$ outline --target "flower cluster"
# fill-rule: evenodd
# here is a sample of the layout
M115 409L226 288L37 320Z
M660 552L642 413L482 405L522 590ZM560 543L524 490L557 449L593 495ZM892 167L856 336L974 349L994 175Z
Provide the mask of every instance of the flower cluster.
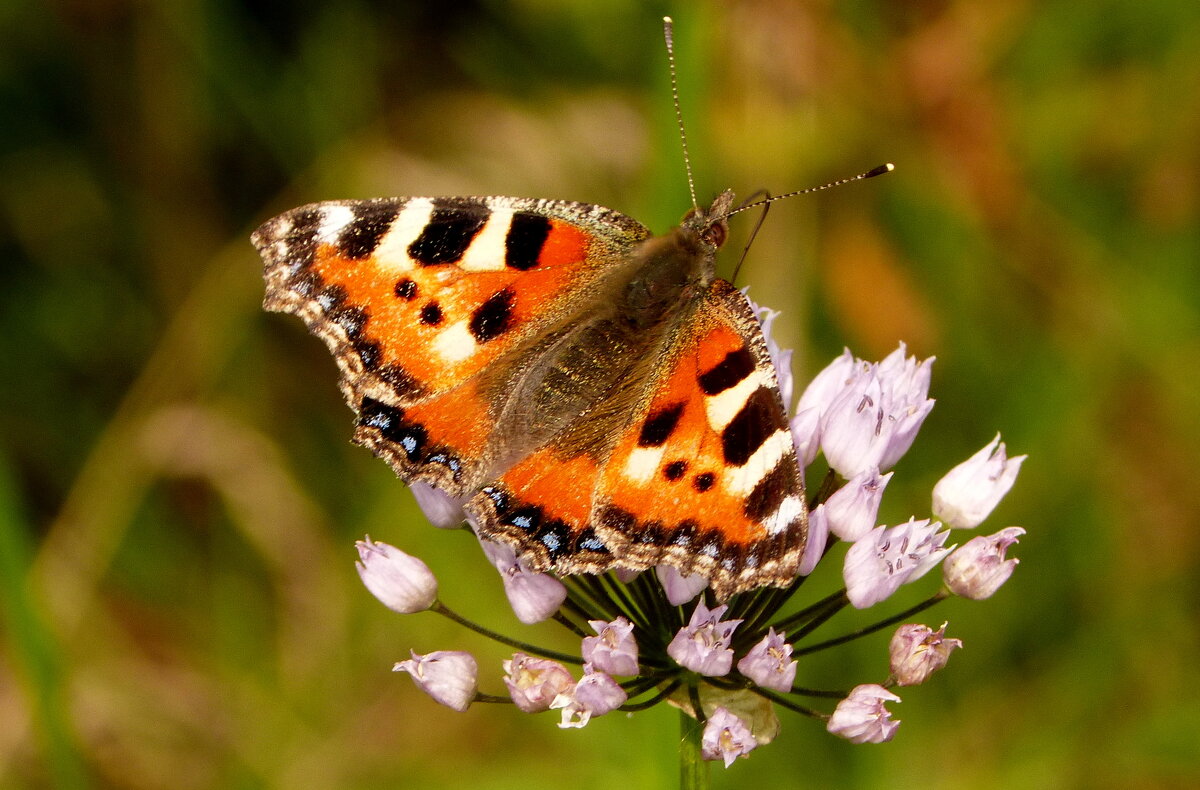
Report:
M1025 531L1015 526L953 546L951 530L979 527L1012 486L1025 456L1008 458L999 436L947 474L934 486L930 516L890 525L878 523L881 500L897 462L910 447L935 402L928 397L933 359L919 361L902 346L879 363L867 363L846 351L814 378L798 400L791 423L797 455L807 476L825 475L809 505L809 535L800 573L789 588L750 590L721 603L713 599L704 576L683 576L670 566L645 574L616 571L603 575L558 577L533 571L508 547L483 541L483 551L498 571L512 609L523 624L556 618L582 639L577 656L542 649L499 635L454 613L437 599L437 581L423 562L369 538L359 543L359 571L369 591L396 612L436 611L517 649L502 665L506 698L479 693L476 660L461 651L437 651L395 664L438 702L461 712L475 701L510 702L523 712L560 711L560 727L578 728L613 710L636 711L665 700L695 718L702 728L699 747L704 758L730 763L773 738L779 728L776 706L822 720L829 732L859 744L890 741L899 724L884 705L901 701L892 689L924 682L962 643L937 629L905 620L952 594L975 600L989 597L1008 579L1018 561L1005 552ZM897 625L887 651L889 670L882 683L865 683L848 690L816 689L796 684L802 657ZM943 586L917 605L847 634L813 643L811 635L844 608L873 608L941 565ZM817 565L841 554L843 587L800 606L791 602ZM422 484L413 485L418 501L435 525L446 527L468 520L460 502ZM785 400L791 400L790 355L769 338L775 312L758 309ZM817 711L795 701L803 697L840 699L832 713ZM847 543L844 552L834 552L833 539Z

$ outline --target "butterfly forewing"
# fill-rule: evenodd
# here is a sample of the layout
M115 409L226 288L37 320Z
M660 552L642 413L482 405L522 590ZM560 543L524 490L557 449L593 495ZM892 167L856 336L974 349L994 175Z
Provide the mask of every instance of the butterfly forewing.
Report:
M505 365L501 359L524 356L580 310L609 267L627 259L629 250L650 233L631 218L589 204L496 197L476 198L404 198L320 203L298 208L265 223L252 237L266 261L266 308L296 314L331 348L341 369L343 393L360 418L356 439L384 457L404 479L427 479L459 495L475 487L487 466L484 457L501 396L494 384L479 381L481 372Z

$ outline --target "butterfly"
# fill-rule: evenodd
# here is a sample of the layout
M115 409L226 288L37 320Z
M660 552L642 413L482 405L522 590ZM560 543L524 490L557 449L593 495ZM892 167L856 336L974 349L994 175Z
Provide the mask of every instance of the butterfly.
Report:
M743 293L715 274L715 254L726 238L733 193L725 192L706 210L696 207L669 233L657 237L639 222L609 209L585 203L505 197L406 197L315 203L289 211L264 223L251 237L265 261L265 309L295 314L330 348L341 371L341 391L357 416L354 440L385 460L404 481L425 483L462 500L479 537L511 545L534 569L566 574L671 565L684 574L703 574L719 600L754 587L788 585L795 577L808 534L805 489L776 375L755 309Z

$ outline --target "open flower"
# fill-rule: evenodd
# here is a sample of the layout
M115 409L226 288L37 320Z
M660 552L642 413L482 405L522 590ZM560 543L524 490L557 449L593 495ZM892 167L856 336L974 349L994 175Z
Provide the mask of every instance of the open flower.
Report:
M726 769L739 757L743 757L759 745L749 727L739 718L724 707L717 707L707 719L702 736L702 757L706 760L723 760Z
M584 666L585 673L570 691L559 694L549 707L563 710L560 728L583 728L592 717L603 715L619 707L627 701L628 695L614 679L604 672L595 670L589 665Z
M844 477L851 478L873 467L883 470L891 467L910 447L921 425L933 407L935 401L927 398L932 358L918 363L914 357L905 357L905 347L902 343L898 349L877 365L868 365L857 360L842 388L830 401L822 416L820 425L821 447L831 467Z
M976 600L988 598L998 590L1010 577L1019 561L1015 558L1004 558L1007 548L1018 541L1019 537L1025 533L1024 529L1016 526L1006 528L990 536L978 536L970 540L947 559L944 569L944 577L947 587L957 595Z
M991 442L967 460L950 470L933 488L933 513L951 527L973 528L982 523L1012 487L1026 456L1007 458L1005 447L998 434Z
M790 659L794 648L785 641L785 634L775 632L774 628L769 628L768 634L749 651L737 664L739 672L762 687L782 692L790 691L794 682L798 662Z
M864 684L853 689L848 697L840 701L826 726L829 732L857 744L886 742L892 740L900 722L891 720L891 713L884 707L885 702L901 702L899 697L878 684Z
M731 636L742 620L720 621L729 606L723 605L709 611L703 601L698 601L687 626L679 630L667 648L668 654L681 666L703 675L714 676L726 676L732 667L733 651L729 646Z
M503 662L503 668L506 674L504 680L513 701L520 710L529 713L547 710L558 696L572 689L576 683L569 672L562 664L548 659L536 658L517 651L512 658Z
M477 663L471 654L460 651L437 651L422 655L410 650L412 658L395 664L392 671L403 671L410 674L417 686L439 703L460 712L465 711L477 694Z
M902 625L892 637L889 647L891 674L899 686L922 684L932 673L945 666L952 651L963 646L961 640L945 638L946 623L935 631L924 625L916 624Z
M388 544L372 541L368 536L362 541L355 542L360 558L356 566L363 583L372 594L389 608L403 614L415 613L429 609L437 597L438 587L435 576L424 562Z
M848 600L857 608L866 608L888 598L903 584L918 579L939 562L951 549L943 548L950 531L937 532L942 525L937 521L909 519L910 521L892 528L878 527L851 546L846 555L843 572Z
M624 617L618 617L611 622L596 620L589 621L589 625L596 630L598 635L593 637L585 637L582 641L582 652L585 663L591 665L597 670L613 675L628 676L637 675L639 670L637 644L633 636L634 625Z
M893 474L880 475L878 468L872 467L859 473L829 497L823 505L828 523L829 532L846 541L857 541L869 533L875 525L884 490Z

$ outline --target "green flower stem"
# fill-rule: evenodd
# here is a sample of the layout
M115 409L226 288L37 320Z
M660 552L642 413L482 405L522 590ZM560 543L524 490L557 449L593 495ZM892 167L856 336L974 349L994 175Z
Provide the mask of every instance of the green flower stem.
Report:
M706 790L710 787L708 766L702 757L702 723L681 709L679 713L680 727L680 790Z
M845 597L845 592L843 588L798 612L772 624L777 631L787 631L794 641L808 631L798 634L791 633L794 626L809 622L825 614L831 610L835 612L846 605L848 601Z
M451 610L438 600L428 610L443 615L465 627L493 640L530 654L566 663L582 665L584 660L580 657L545 649L535 645L512 639L484 627L464 618Z

